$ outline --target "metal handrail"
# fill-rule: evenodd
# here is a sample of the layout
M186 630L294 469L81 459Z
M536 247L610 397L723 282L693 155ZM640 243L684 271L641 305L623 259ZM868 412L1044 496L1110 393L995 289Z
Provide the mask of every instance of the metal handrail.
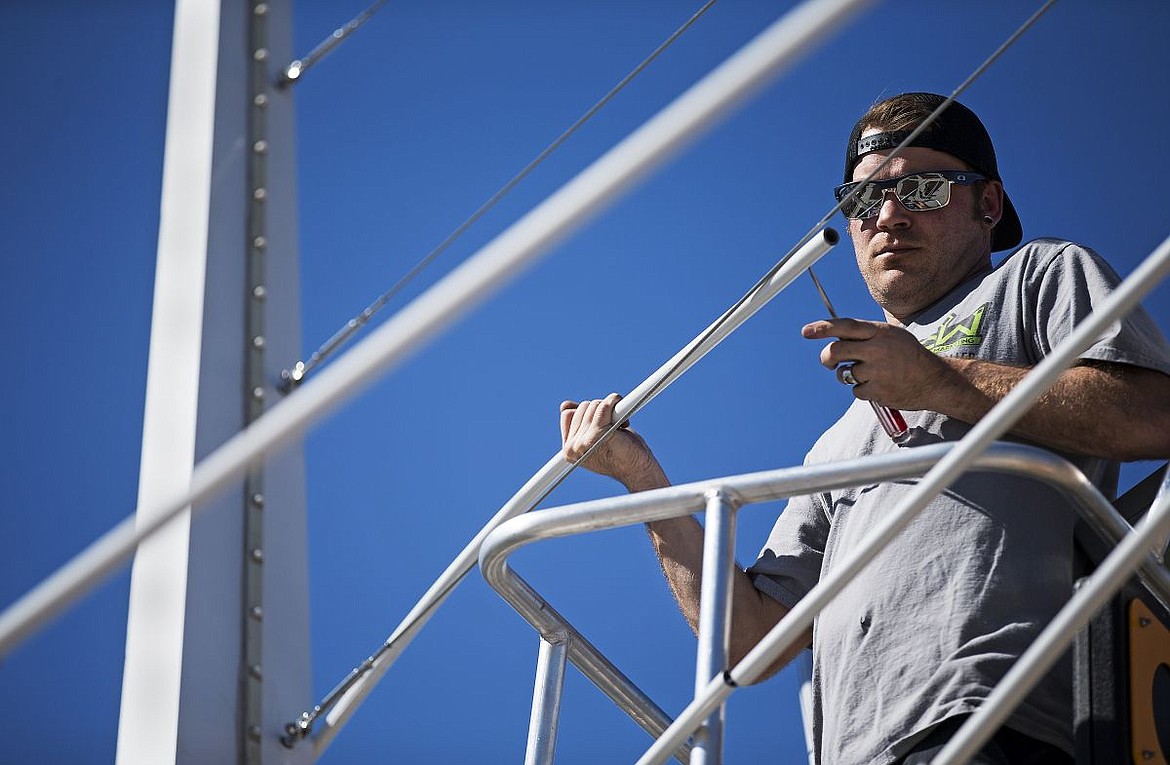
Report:
M674 720L665 712L564 617L537 593L521 580L513 584L514 601L508 600L536 630L547 643L563 643L567 650L567 658L623 711L654 738L660 737ZM683 763L688 762L691 746L683 743L674 754Z
M287 742L306 736L312 731L317 715L324 711L324 724L312 733L315 751L320 753L433 615L477 563L483 540L504 521L532 510L574 468L557 451L497 512L453 560L416 603L377 652L352 672L330 695L331 701L311 713L305 713L286 729ZM786 260L774 267L769 278L746 299L727 311L630 392L616 407L615 422L631 416L633 401L647 402L677 379L801 275L805 269L829 252L840 240L835 229L826 228L798 249Z
M234 438L197 467L190 489L160 501L161 519L135 529L133 519L126 520L10 609L0 613L0 654L5 653L44 621L105 576L130 554L137 543L182 512L186 506L219 491L246 468L304 431L380 372L385 371L499 284L623 187L704 125L708 115L693 117L690 126L631 160L606 175L598 173L572 188L578 196L560 195L517 224L479 253L478 267L462 271L425 296L393 326L387 326L349 358L328 380L313 388L308 388L261 424ZM330 732L316 741L320 752L361 693L357 687L336 716L330 717ZM413 635L429 617L413 613L406 620L407 631L391 638ZM1142 572L1162 591L1161 600L1166 603L1165 585L1145 559ZM765 67L761 69L743 89L762 81ZM1106 530L1116 519L1103 517L1096 522ZM723 98L718 108L724 108L743 91ZM589 651L584 651L574 662L588 665ZM600 666L591 670L600 676L609 671ZM426 612L437 606L437 601L424 607ZM769 65L775 68L785 63L777 60ZM392 650L386 658L398 655Z
M893 511L885 515L868 536L828 574L759 642L730 673L709 683L639 761L639 765L662 763L673 748L727 697L738 684L753 682L810 627L817 613L843 590L847 583L883 549L887 543L925 509L929 502L975 463L986 449L1012 426L1080 355L1114 322L1138 306L1140 299L1170 272L1170 236L1060 344L1038 364L923 477ZM965 744L975 752L994 732L986 715L977 714L963 727L975 726ZM1013 708L1022 698L1003 698L1001 704ZM1121 546L1132 545L1132 535ZM1036 659L1039 663L1055 656ZM1135 564L1144 558L1134 557Z
M507 521L488 536L481 549L480 565L484 578L527 621L543 635L568 634L570 643L588 642L549 602L507 565L508 557L521 547L538 541L694 514L706 510L712 493L721 493L736 505L755 504L805 494L920 476L957 448L957 443L946 443L854 460L724 477L617 497L573 504L532 513ZM973 469L1006 472L1037 479L1062 491L1085 520L1112 544L1117 544L1130 528L1103 495L1070 462L1040 448L998 442L976 460ZM1148 550L1141 562L1141 579L1160 601L1170 600L1170 574ZM605 678L596 674L593 666L574 663L587 677L612 698ZM644 714L644 710L620 705L631 716Z
M0 656L4 655L110 575L136 551L138 544L187 511L193 514L255 464L301 437L309 428L495 292L528 265L685 146L798 59L802 54L871 0L808 0L788 13L459 266L319 374L247 428L229 439L196 465L188 486L138 509L0 613ZM331 737L330 733L316 743L319 752Z
M975 463L994 440L1005 433L1110 324L1136 307L1143 296L1170 271L1170 238L1166 239L1115 291L1045 358L917 483L902 502L881 520L869 535L825 577L724 677L711 681L639 761L639 765L663 762L679 741L689 735L713 709L719 706L738 684L753 682L811 626L815 617L886 544L924 510L929 502ZM977 714L963 727L975 726L966 743L975 752L995 731L985 722L992 718ZM1014 707L1023 697L1002 699L1002 705ZM1130 536L1123 546L1133 542Z
M731 492L739 504L754 504L791 496L843 488L905 477L921 476L960 442L950 442L854 460L779 469L700 481L632 494L541 510L505 522L486 538L480 554L480 567L490 584L493 580L486 565L506 539L517 548L541 539L557 538L592 531L589 519L577 518L577 512L593 512L607 518L611 507L615 513L628 512L637 516L624 525L659 520L702 511L706 492L722 489ZM1048 451L1027 445L999 442L976 461L977 468L1011 471L1014 466L1006 460L1014 454L1026 455L1029 465L1026 475L1061 489L1077 507L1092 529L1112 545L1118 545L1133 528L1075 465ZM1142 582L1163 605L1170 601L1170 573L1151 552L1137 573ZM558 519L565 514L575 519L574 525L561 527ZM666 503L653 514L644 516L646 505L654 505ZM778 482L789 494L775 494Z

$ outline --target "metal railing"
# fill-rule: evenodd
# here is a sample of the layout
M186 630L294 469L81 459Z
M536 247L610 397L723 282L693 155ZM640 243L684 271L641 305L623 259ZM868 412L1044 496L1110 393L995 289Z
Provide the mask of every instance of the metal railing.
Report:
M895 458L908 461L929 457L932 466L899 505L789 612L736 667L712 674L708 664L721 630L726 628L727 589L709 593L705 582L700 624L700 666L695 699L639 761L639 765L664 762L692 733L702 730L705 738L720 735L719 710L734 688L754 681L810 628L815 617L903 529L939 494L964 473L996 454L983 455L1079 357L1109 325L1135 308L1143 296L1170 273L1170 241L1168 237L1129 277L961 440L944 448L924 447ZM1059 613L942 753L940 762L949 765L965 762L973 756L1074 639L1076 633L1134 571L1164 607L1170 604L1170 574L1151 551L1170 529L1170 493L1165 486L1136 533L1079 471L1069 465L1072 476L1037 458L1030 475L1061 486L1075 501L1092 528L1117 547ZM546 511L509 521L485 540L480 562L485 576L534 627L541 612L554 613L533 589L510 579L502 555L518 544L510 535L536 534L548 525L550 537L595 529L612 506L621 517L613 525L658 520L697 512L712 503L716 510L730 491L740 504L881 480L893 457L885 455L855 462L793 469L786 474L781 495L759 494L763 474L663 489L611 500ZM726 563L722 542L707 538L703 576L720 576ZM542 622L559 634L575 634L569 624ZM708 534L727 534L725 522L708 523ZM829 481L825 471L846 471ZM552 735L546 730L541 734L547 742Z
M133 553L138 544L189 507L198 507L264 458L302 435L308 428L487 297L511 277L791 63L813 43L865 4L864 0L812 0L776 23L740 52L511 227L302 388L196 465L189 487L138 511L142 524L129 517L0 614L0 657L112 572ZM755 676L806 628L817 611L935 494L978 460L978 455L1017 418L1106 323L1135 305L1141 295L1170 269L1170 239L1118 291L1103 319L1086 321L1087 328L1046 360L960 444L946 449L919 486L919 490L834 577L826 580L730 673L711 671L725 663L726 607L703 607L701 669L694 702L673 722L551 609L543 613L552 629L542 631L541 673L530 758L551 758L564 664L571 660L658 740L643 762L660 762L671 756L688 756L687 738L702 725L708 729L694 749L701 758L718 751L718 708L733 685ZM471 567L495 526L527 510L565 471L559 454L531 479L468 546L414 608L384 646L385 650L347 686L313 744L321 752L353 710ZM1166 573L1148 553L1146 537L1128 533L1128 524L1098 507L1088 517L1120 547L1100 569L1110 573L1079 592L1070 607L1089 608L1114 579L1139 566L1144 583L1167 603ZM737 503L743 502L751 483L747 475L745 486L702 494L702 507L723 520L710 524L729 537ZM1141 534L1166 533L1165 499L1141 527ZM711 333L679 353L696 360L723 338ZM799 261L773 283L777 292L799 273ZM968 725L955 746L981 745ZM682 374L674 357L662 379ZM703 601L720 602L718 584ZM537 522L552 516L543 513L517 520ZM638 505L650 493L622 499ZM807 479L792 478L791 491ZM916 459L929 454L926 449L913 452ZM724 558L723 547L708 559Z
M287 746L311 735L317 753L323 751L405 649L476 564L483 541L504 521L533 510L575 467L564 460L558 452L508 500L454 559L418 601L378 651L355 669L315 708L287 726L284 739ZM615 412L615 422L630 418L635 405L644 405L681 376L803 273L805 269L829 252L840 240L834 229L825 229L775 267L752 293L722 315L631 391L618 405Z
M712 682L726 684L728 695L737 685L755 680L759 674L733 670L726 664L735 514L743 506L812 493L922 476L959 446L955 443L935 445L855 460L739 475L544 510L507 521L485 539L479 560L485 580L547 641L568 647L568 657L581 672L636 720L648 714L642 703L622 703L609 678L598 671L592 645L547 600L507 565L510 554L533 542L706 512L696 695ZM1051 453L1034 447L996 443L972 464L974 470L1005 472L1035 478L1060 490L1093 529L1114 545L1133 539L1130 526L1075 466ZM536 687L545 689L539 709L535 700L529 734L528 765L551 763L556 734L558 698L547 689L560 689L552 673L564 671L543 660L538 663ZM717 708L695 716L698 723L685 731L697 735L691 762L719 762L722 698ZM1170 574L1147 549L1134 562L1143 583L1162 604L1170 603ZM591 661L578 663L573 646L585 645ZM793 636L777 649L786 650L799 634Z

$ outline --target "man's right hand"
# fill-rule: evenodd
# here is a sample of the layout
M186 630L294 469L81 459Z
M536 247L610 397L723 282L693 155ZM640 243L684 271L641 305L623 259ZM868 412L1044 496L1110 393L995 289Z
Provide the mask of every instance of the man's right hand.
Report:
M630 428L620 428L609 439L594 451L582 465L593 472L615 478L631 492L666 486L668 482L663 471L644 439ZM612 393L604 399L579 402L565 401L560 404L560 425L564 459L574 463L591 448L612 425L615 406L621 398L620 394Z
M697 631L700 609L704 530L692 515L647 523L649 535L672 592L691 628ZM669 482L646 442L631 429L620 428L582 463L591 471L616 478L632 492L665 487ZM787 608L755 588L747 575L737 565L734 577L730 663L736 665L787 612ZM604 399L579 402L562 402L560 419L564 459L574 463L608 430L613 421L615 406L621 398L618 394L611 394ZM810 634L783 655L766 673L771 675L809 644Z

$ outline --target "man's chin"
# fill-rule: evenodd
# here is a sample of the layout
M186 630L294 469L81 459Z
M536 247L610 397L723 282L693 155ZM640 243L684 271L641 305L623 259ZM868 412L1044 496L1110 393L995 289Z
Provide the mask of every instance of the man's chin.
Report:
M913 280L909 276L898 270L889 270L882 273L877 283L870 285L870 292L878 303L886 310L896 315L903 315L916 311L915 307L923 304L925 290L923 285Z

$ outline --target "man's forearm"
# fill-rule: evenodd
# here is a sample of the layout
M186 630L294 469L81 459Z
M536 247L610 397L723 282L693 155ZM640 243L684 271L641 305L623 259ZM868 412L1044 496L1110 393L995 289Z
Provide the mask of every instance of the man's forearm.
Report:
M616 393L603 399L580 402L566 400L560 404L560 421L564 458L569 462L582 461L587 469L617 479L632 493L667 487L671 482L644 440L632 428L609 432L613 419L613 410L620 398ZM701 577L705 531L694 517L686 516L647 524L651 540L673 594L690 626L697 631L701 599ZM733 591L731 661L738 661L787 612L782 606L758 592L744 572L737 567ZM606 435L611 436L608 442L599 441ZM799 646L788 655L793 655L803 646Z
M1170 456L1170 378L1156 371L1119 364L1086 362L1065 371L1057 381L1013 427L1012 434L1061 450L1121 460L1157 458ZM1030 369L971 359L943 358L953 373L937 390L929 408L968 423L976 423L1026 376Z
M697 633L700 616L704 530L695 518L689 516L647 524L647 529L671 591L691 629ZM787 612L786 608L755 588L746 572L736 566L733 579L731 635L728 660L731 667L738 663ZM784 654L766 673L765 678L777 671L809 643L809 635Z

